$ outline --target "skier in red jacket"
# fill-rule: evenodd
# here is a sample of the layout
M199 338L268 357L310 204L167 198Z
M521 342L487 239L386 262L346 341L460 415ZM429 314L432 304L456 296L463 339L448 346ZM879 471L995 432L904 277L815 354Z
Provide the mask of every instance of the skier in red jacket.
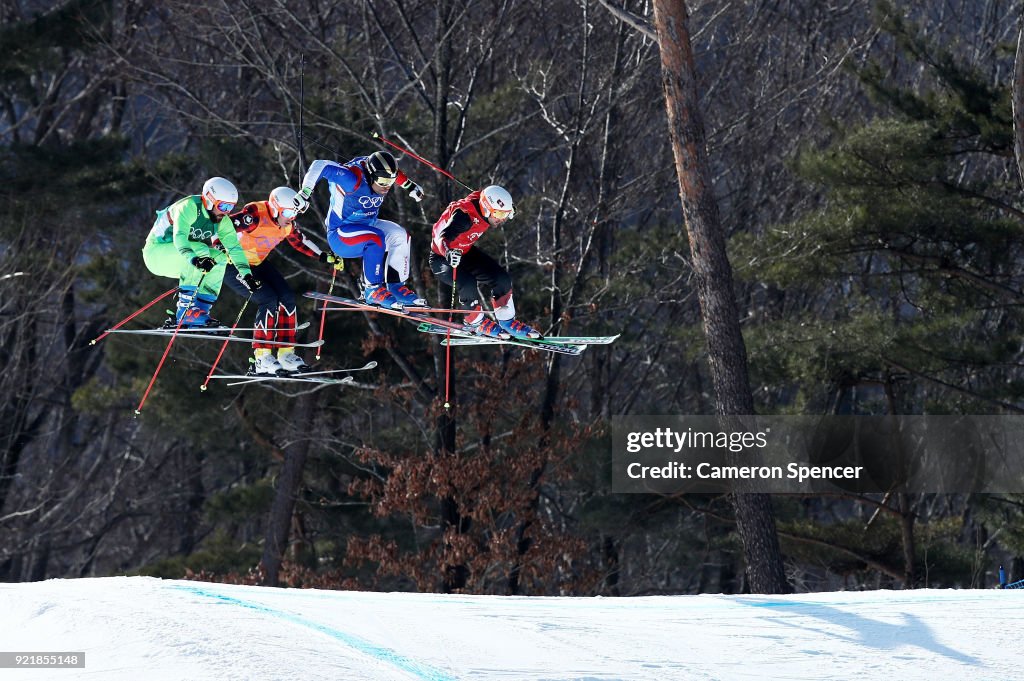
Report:
M456 281L459 303L463 308L481 310L478 314L467 315L467 323L476 327L476 333L491 337L542 338L542 333L515 319L511 276L493 258L474 245L490 227L500 226L513 218L515 213L511 196L503 187L490 185L450 204L433 226L430 261L431 270L439 280L449 285ZM480 302L479 283L490 289L496 321L485 318Z

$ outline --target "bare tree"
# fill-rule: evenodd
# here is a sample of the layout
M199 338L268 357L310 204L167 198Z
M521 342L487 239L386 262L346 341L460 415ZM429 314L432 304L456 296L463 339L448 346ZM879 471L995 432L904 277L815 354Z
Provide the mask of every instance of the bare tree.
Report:
M711 182L704 127L697 96L697 78L689 35L685 0L656 0L654 4L654 22L658 34L663 72L663 84L670 136L675 159L684 219L689 240L694 277L703 317L711 374L715 389L717 413L724 416L751 416L755 412L748 377L746 351L739 323L731 266L727 257L725 239ZM733 496L738 531L742 541L752 590L759 593L784 593L789 592L769 495L744 493Z
M270 586L278 586L281 563L288 546L297 494L301 490L303 473L311 442L310 437L301 437L284 447L283 456L284 460L277 478L274 498L267 523L263 552L260 564L263 571L263 584ZM314 398L312 393L306 393L299 397L292 413L292 422L308 432L312 432L313 404Z
M1014 63L1012 91L1013 132L1014 140L1014 151L1018 172L1022 185L1024 185L1024 9L1018 20L1019 28Z

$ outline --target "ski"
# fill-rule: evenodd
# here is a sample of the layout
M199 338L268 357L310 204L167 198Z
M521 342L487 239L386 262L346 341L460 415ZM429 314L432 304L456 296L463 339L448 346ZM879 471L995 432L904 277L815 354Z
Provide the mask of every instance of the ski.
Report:
M254 332L258 330L264 330L253 327L237 327L231 330L231 327L221 326L222 327L199 328L182 328L179 332L179 336L183 332L198 334L210 334L225 333L226 331L241 332ZM296 325L295 330L299 331L307 328L311 325L309 321ZM159 331L173 332L173 328L160 327ZM107 332L120 332L116 330Z
M614 342L620 334L610 336L547 336L537 340L523 339L513 339L517 340L524 340L528 342L535 342L539 341L563 345L606 345ZM459 332L447 344L454 345L467 345L484 344L488 341L497 340L509 340L505 338L495 339L491 337L487 337L468 332ZM447 336L448 330L442 327L433 327L428 323L422 323L417 329L422 332Z
M417 330L421 332L442 335L452 335L458 338L473 339L482 337L474 332L473 327L465 326L459 329L449 329L443 326L433 324L429 322L422 322L417 326ZM511 338L511 334L505 334L501 339Z
M247 385L253 383L261 383L275 381L295 382L328 385L344 385L353 383L355 379L351 376L347 376L343 378L338 378L320 377L316 376L307 378L302 374L298 374L286 376L256 375L245 375L215 375L210 378L230 379L234 379L236 382L226 383L227 386Z
M420 312L434 314L481 314L493 316L495 313L489 310L473 310L442 308L423 307L409 306L404 308L404 311L411 312ZM315 311L339 312L342 311L361 311L363 309L351 306L339 307L326 307L316 308ZM365 306L373 310L381 310L382 308L375 306Z
M367 312L383 313L394 316L416 323L426 322L457 331L463 331L467 328L462 324L433 317L421 311L424 308L409 308L402 310L397 310L370 305L356 300L314 292L306 292L303 296L328 303L340 304L349 309Z
M539 341L563 345L608 345L613 343L619 336L547 336L535 340ZM451 339L451 345L473 345L479 336L475 338L460 337ZM530 339L517 339L520 340L532 340Z
M264 330L253 327L237 327L233 329L233 332L254 332L258 330ZM311 322L307 321L296 325L295 330L298 331L308 328Z
M549 343L542 339L535 340L514 338L510 339L503 339L487 337L479 337L478 339L460 338L445 339L441 340L441 345L463 346L506 345L514 345L527 348L542 350L555 353L576 356L580 355L588 347L584 345Z
M377 361L371 361L362 367L354 368L301 372L297 372L284 377L296 377L300 378L309 377L326 377L330 374L355 372L368 370L376 368ZM236 374L216 374L209 377L212 379L251 379L274 378L276 376L264 375Z
M216 330L208 331L178 330L176 338L193 338L224 341L230 341L251 343L256 342L254 338L229 335L217 335ZM175 329L136 329L132 330L120 329L110 329L107 333L116 333L144 335L170 336L174 334ZM259 341L267 345L308 348L321 347L324 343L323 339L308 343L291 343L272 341ZM230 329L228 328L218 330L222 334Z
M586 345L561 344L557 343L548 343L546 339L539 339L535 340L512 338L503 339L476 335L464 330L452 333L455 337L442 339L441 344L454 346L459 345L466 346L507 344L574 356L578 356L586 349ZM449 330L426 323L422 323L417 327L419 331L441 335L447 335Z
M377 367L377 361L372 360L361 367L353 368L326 370L303 372L299 372L295 374L301 377L310 376L317 376L329 374L353 372L369 370L373 369Z

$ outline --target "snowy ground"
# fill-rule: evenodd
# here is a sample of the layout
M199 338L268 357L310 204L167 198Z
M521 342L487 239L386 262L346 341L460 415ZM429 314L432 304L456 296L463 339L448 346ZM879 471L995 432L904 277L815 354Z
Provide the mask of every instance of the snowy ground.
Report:
M1024 591L947 590L848 592L779 597L747 596L689 596L633 598L513 598L273 589L132 577L0 584L0 651L85 652L85 669L2 669L0 680L122 679L134 681L255 679L384 681L462 679L552 680L813 679L901 680L1024 679L1024 658L1019 634L1024 618Z

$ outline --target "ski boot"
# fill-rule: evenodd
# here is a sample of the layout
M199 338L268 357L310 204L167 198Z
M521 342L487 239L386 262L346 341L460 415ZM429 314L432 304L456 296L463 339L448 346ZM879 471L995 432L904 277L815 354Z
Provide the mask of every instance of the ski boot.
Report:
M195 295L195 287L182 287L179 292L179 296L175 318L175 325L180 325L181 330L200 331L209 331L219 335L225 335L230 332L229 328L223 325L217 320L209 316L209 311L216 298L202 294Z
M508 320L500 320L497 322L501 329L507 333L512 337L520 339L526 339L537 340L543 337L541 333L535 329L513 318Z
M217 336L226 336L230 334L231 329L215 318L209 317L202 321L191 321L187 312L185 319L181 326L181 331L202 332Z
M505 331L496 323L492 319L486 318L475 327L474 332L478 335L498 339L506 340L511 337L509 333Z
M254 351L254 358L246 375L257 376L278 376L287 373L277 359L272 353L270 349L264 348L259 348Z
M277 360L282 370L288 373L303 373L311 371L312 367L305 362L303 358L296 353L294 348L283 348L279 350Z
M404 305L382 284L367 286L364 290L364 300L369 305L396 310L402 310Z
M388 290L403 306L410 307L427 307L427 300L421 297L404 283L390 283L386 285Z

